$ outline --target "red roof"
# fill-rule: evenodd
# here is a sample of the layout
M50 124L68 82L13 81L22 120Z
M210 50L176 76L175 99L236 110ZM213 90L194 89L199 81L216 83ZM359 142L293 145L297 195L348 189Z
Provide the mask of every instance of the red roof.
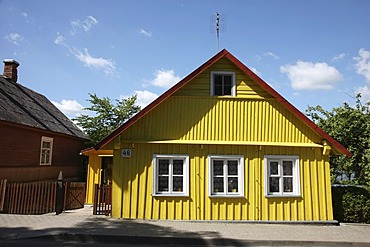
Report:
M297 117L300 119L328 142L329 142L334 149L350 157L353 155L343 146L319 127L306 116L296 108L277 92L242 63L227 50L224 49L217 54L175 85L160 96L150 104L134 116L121 126L112 132L97 144L93 147L97 150L99 149L117 137L125 130L151 111L151 110L164 101L205 70L224 57L228 58L233 63L256 83L273 97Z

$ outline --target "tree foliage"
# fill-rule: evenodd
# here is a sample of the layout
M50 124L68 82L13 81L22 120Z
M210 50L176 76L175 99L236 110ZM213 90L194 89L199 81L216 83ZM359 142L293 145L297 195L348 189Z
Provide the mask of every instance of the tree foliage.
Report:
M330 157L331 167L332 182L337 183L370 185L370 110L369 105L363 105L361 102L361 96L359 93L356 97L356 103L354 107L351 107L347 102L338 108L334 108L330 111L325 110L320 106L310 107L306 110L307 116L311 118L316 124L344 146L354 155L350 158L343 155Z
M90 98L88 100L92 106L84 108L84 110L93 112L95 114L93 116L84 114L77 117L73 119L85 132L91 141L90 145L94 145L104 138L104 137L117 128L125 122L140 110L140 106L136 105L136 101L137 97L134 95L126 99L116 100L116 104L113 104L111 99L107 97L100 98L95 94L89 94Z

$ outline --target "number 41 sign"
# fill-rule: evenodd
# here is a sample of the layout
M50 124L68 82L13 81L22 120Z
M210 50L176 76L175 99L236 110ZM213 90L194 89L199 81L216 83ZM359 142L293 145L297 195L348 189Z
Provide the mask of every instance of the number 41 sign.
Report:
M122 152L121 153L123 158L127 158L131 157L131 149L122 149Z

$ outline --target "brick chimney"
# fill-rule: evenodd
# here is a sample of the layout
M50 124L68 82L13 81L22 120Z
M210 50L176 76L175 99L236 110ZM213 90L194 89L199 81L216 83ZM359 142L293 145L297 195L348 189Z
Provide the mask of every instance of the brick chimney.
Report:
M10 79L11 81L16 82L17 82L18 76L17 68L19 65L20 64L16 61L12 59L6 59L3 61L5 65L4 66L4 71L3 76L4 76Z

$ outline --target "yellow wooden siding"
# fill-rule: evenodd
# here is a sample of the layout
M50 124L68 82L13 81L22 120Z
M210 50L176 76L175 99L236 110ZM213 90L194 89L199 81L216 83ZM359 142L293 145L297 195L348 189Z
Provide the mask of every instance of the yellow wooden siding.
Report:
M129 141L190 140L223 141L273 142L278 143L322 143L321 137L304 123L285 108L274 100L250 100L234 98L230 97L223 99L211 97L172 97L152 111L122 133L120 138Z
M101 156L100 158L97 154L95 155L89 155L89 160L87 174L87 178L86 197L86 202L87 204L91 204L93 203L94 191L94 184L98 183L99 185L101 178L100 180L101 173L100 175L101 163Z
M266 98L271 98L271 96L267 93L249 77L226 58L222 58L217 63L213 65L209 68L204 71L178 91L173 95L178 96L210 96L210 77L211 71L235 72L235 81L236 85L237 97L243 97Z
M272 147L248 146L214 145L182 145L166 144L122 143L124 148L132 148L132 154L131 158L121 158L119 150L115 151L113 170L113 209L112 216L118 218L165 219L190 220L305 220L332 220L332 213L330 179L330 170L327 156L321 156L322 148ZM189 192L189 197L166 197L152 196L153 168L152 162L153 154L189 154L190 165L189 178L190 183ZM241 198L209 198L208 193L208 162L207 158L209 154L230 155L243 155L245 160L244 179L244 186L245 196ZM298 155L300 159L300 177L301 197L266 198L264 190L264 155Z

